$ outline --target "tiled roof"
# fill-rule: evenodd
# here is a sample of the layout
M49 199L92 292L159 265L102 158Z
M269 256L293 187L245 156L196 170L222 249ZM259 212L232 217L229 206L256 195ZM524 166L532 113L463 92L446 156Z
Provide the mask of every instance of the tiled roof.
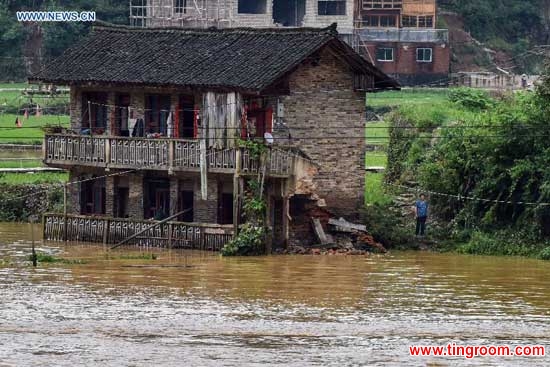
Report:
M357 73L375 75L376 85L379 89L398 87L397 83L354 52L349 46L339 39L334 26L323 29L302 28L298 29L248 29L242 28L220 29L167 29L135 28L102 25L95 27L90 36L81 43L67 50L64 54L47 65L43 70L29 78L29 80L58 84L94 82L106 83L236 89L258 92L268 87L295 67L306 58L323 47L330 44L342 53L343 57Z

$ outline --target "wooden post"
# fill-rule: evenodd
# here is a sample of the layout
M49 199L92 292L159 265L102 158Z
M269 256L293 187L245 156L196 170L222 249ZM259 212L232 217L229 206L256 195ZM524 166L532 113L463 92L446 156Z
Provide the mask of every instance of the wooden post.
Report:
M168 174L171 175L173 174L174 161L175 153L175 141L171 139L168 143L168 163L167 161L168 169Z
M109 232L110 220L108 219L106 219L105 224L103 235L103 243L104 251L107 251L108 247L107 249L108 236Z
M171 251L172 247L172 235L173 225L170 221L168 224L168 246Z
M285 248L288 248L289 234L289 222L290 218L289 209L289 197L284 195L283 200L283 222L282 220L283 232L284 244Z
M92 123L91 110L91 103L88 99L88 120L90 132L90 137L94 136L93 135Z
M234 235L233 233L234 238L237 236L240 216L240 202L239 198L240 194L240 186L239 181L242 161L241 156L241 148L237 148L236 153L235 170L233 180L233 227Z
M105 141L105 171L110 171L109 164L110 166L111 156L111 140L110 138L106 138Z
M35 250L34 231L34 222L31 218L31 225L30 223L31 229L31 255L33 266L33 267L37 267L37 255Z
M68 226L67 219L68 221L67 212L67 184L65 184L64 187L63 199L64 211L64 233L63 238L66 243L68 240Z

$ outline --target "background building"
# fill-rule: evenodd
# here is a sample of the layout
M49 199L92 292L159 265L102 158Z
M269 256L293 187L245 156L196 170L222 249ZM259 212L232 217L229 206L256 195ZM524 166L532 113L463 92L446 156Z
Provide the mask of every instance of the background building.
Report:
M356 18L356 32L360 45L359 50L366 58L386 73L397 79L401 85L431 85L436 86L447 85L450 65L450 53L448 30L436 28L437 20L437 11L436 0L359 0L361 5Z

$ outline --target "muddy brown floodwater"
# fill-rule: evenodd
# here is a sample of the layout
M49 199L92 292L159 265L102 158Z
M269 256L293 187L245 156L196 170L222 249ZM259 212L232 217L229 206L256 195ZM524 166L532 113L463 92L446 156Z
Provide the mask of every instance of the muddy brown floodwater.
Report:
M550 348L550 263L518 258L478 257L423 253L393 253L386 256L356 257L281 256L225 259L214 254L182 251L128 249L112 251L107 258L102 246L77 244L66 246L54 243L38 244L39 250L69 259L80 260L85 264L41 264L34 270L26 260L30 250L30 229L26 224L0 224L0 366L266 366L452 366L471 365L494 366L550 366L549 358L481 357L468 361L461 357L418 358L409 356L408 345L484 344L523 345L542 344ZM157 260L136 260L137 254L158 254Z

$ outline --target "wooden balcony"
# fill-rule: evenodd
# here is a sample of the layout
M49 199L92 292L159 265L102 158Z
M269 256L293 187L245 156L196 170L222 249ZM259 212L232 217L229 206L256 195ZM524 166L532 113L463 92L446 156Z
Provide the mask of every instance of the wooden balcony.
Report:
M137 220L103 217L94 217L77 215L45 214L43 218L44 224L43 228L44 240L55 241L92 242L113 245L153 225L157 221L145 220ZM208 224L198 223L168 222L148 230L129 242L128 245L181 248L218 251L233 238L233 225Z
M45 136L44 147L44 160L45 164L57 167L85 166L112 169L137 169L178 171L187 172L194 171L199 172L201 159L200 144L198 140L171 139L151 139L141 138L89 136L56 134ZM231 149L218 149L208 148L206 154L206 162L208 171L216 173L234 173L237 167L237 148ZM294 154L280 149L272 149L268 159L266 173L271 176L287 177L293 173ZM255 174L261 169L259 159L252 157L249 151L241 148L240 160L241 174Z

